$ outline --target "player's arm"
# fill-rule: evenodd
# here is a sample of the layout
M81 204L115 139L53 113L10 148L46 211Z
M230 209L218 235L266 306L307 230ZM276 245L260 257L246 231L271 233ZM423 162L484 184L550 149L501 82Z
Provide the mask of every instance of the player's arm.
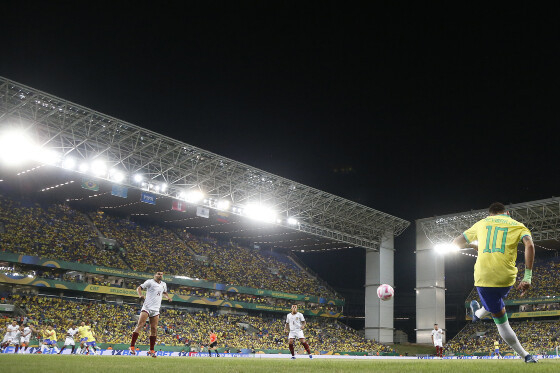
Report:
M285 324L284 332L288 332L289 330L289 324L287 321Z
M142 290L144 289L140 286L138 286L136 290L137 290L138 295L140 299L144 299L144 296Z
M531 236L526 235L522 238L525 248L525 273L523 279L518 286L517 289L521 291L521 296L523 296L527 290L531 287L532 273L533 266L534 262L535 252L535 248Z
M470 247L471 248L478 248L477 245L473 245L473 244L468 242L465 238L464 235L459 235L453 240L452 244L462 249Z
M163 292L163 296L164 294L169 302L172 302L172 298L171 297L168 293L169 292Z
M306 321L304 319L301 323L301 330L305 330L304 329L306 325Z

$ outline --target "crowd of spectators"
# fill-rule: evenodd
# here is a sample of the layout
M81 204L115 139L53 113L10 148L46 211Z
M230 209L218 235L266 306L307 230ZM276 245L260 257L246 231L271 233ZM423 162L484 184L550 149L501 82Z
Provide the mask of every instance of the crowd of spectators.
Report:
M207 346L209 334L214 330L218 336L218 347L234 350L241 349L251 349L260 350L269 349L288 350L287 339L284 331L285 315L279 314L275 317L264 317L253 315L218 314L207 310L188 312L184 310L163 308L159 324L158 345L179 346L200 350L201 346ZM129 343L131 335L137 321L140 304L120 304L97 301L84 301L34 295L8 294L3 301L17 306L26 312L26 320L37 325L49 324L54 326L61 342L66 330L72 325L82 321L91 322L99 343ZM389 347L363 338L358 332L333 319L315 318L307 318L306 336L313 351L332 351L380 353L392 351ZM139 341L148 339L148 327L140 335ZM3 320L0 325L5 325L10 320Z
M83 215L67 206L59 204L43 207L37 203L17 201L0 196L0 250L21 253L29 255L38 256L73 262L80 262L112 267L124 268L125 264L118 256L97 248L95 244L97 235Z
M494 351L494 339L500 343L500 353L513 353L513 351L500 337L493 321L470 323L443 347L447 354L472 354L477 353L488 354ZM514 321L510 320L510 323L524 349L531 353L545 353L556 349L557 344L551 340L555 333L560 330L560 320L550 321Z
M197 255L207 258L212 267L215 277L214 281L221 282L226 281L233 284L242 284L248 287L259 288L263 287L267 289L298 294L306 294L333 298L333 294L323 287L318 280L288 261L281 261L270 255L265 255L258 250L245 247L233 242L219 242L215 239L210 237L196 237L183 230L175 231Z
M181 275L219 283L331 298L336 296L323 286L320 281L288 260L283 260L240 245L234 242L221 243L210 237L196 237L180 229L168 229L156 225L142 224L130 220L109 215L101 211L89 213L89 217L82 213L62 204L43 206L38 203L0 196L0 250L67 261L84 263L151 273L161 269L171 275ZM106 238L115 240L120 250L109 249L100 245L97 230Z
M560 258L556 257L545 259L536 259L533 268L532 287L521 296L521 292L517 290L515 285L519 284L523 278L525 267L523 263L517 263L518 271L516 283L508 294L507 299L539 298L540 297L560 297ZM467 298L467 303L474 299L480 301L476 288L473 289Z

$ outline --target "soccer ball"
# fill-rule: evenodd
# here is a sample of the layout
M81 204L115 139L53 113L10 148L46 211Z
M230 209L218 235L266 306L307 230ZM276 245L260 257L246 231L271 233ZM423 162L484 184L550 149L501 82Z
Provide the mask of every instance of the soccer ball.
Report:
M378 297L383 301L385 301L389 300L393 297L394 293L394 289L389 285L387 284L383 284L378 287L377 292Z

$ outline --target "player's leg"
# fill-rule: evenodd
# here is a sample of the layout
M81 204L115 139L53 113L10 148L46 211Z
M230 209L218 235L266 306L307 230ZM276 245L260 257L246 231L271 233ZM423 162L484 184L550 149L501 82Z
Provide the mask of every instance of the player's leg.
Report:
M294 342L294 338L289 338L289 349L292 356L292 359L295 359Z
M152 357L156 357L155 352L155 345L157 338L157 328L159 320L159 315L155 315L157 316L150 317L150 352L153 353Z
M147 320L149 315L147 311L142 310L139 317L137 325L134 330L132 335L131 342L129 349L131 354L134 355L136 354L135 349L135 344L141 330L146 323Z
M312 356L309 345L308 344L305 339L306 338L299 338L300 342L303 346L307 352L310 357L312 357Z

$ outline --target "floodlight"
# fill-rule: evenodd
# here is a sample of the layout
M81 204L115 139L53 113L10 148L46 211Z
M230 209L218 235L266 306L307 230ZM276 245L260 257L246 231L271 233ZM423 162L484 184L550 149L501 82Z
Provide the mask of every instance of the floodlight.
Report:
M161 191L164 192L167 190L168 186L166 183L162 183L160 187Z
M135 174L134 177L134 181L138 183L142 182L143 178L144 177L140 174Z
M186 193L185 198L187 202L195 203L198 202L204 198L204 194L200 191L196 190L192 191L190 191Z
M228 200L219 200L217 204L217 208L221 210L225 210L229 209L230 205L230 201Z
M100 159L98 159L92 162L91 169L92 173L96 176L102 176L106 175L107 169L107 167L104 161Z
M111 180L116 181L114 182L120 183L124 180L125 176L121 171L114 169L110 171L110 176Z
M291 225L296 225L298 224L298 220L292 217L290 217L287 219L287 223Z
M52 149L39 149L36 154L35 156L36 160L42 163L47 164L55 165L59 163L61 158L61 154Z
M440 243L442 244L437 244L434 246L434 250L438 253L442 255L453 252L456 252L460 250L459 247L451 243Z
M276 220L276 212L270 208L256 203L252 203L247 205L244 209L244 215L252 219L271 223Z
M31 139L26 134L23 130L12 129L3 132L0 136L0 160L4 163L10 165L18 165L29 159L32 155L34 149L34 145Z
M72 157L67 157L63 160L62 165L63 168L71 170L75 168L76 164L76 160Z
M80 164L79 169L80 172L85 173L89 170L89 166L88 163L84 162Z

